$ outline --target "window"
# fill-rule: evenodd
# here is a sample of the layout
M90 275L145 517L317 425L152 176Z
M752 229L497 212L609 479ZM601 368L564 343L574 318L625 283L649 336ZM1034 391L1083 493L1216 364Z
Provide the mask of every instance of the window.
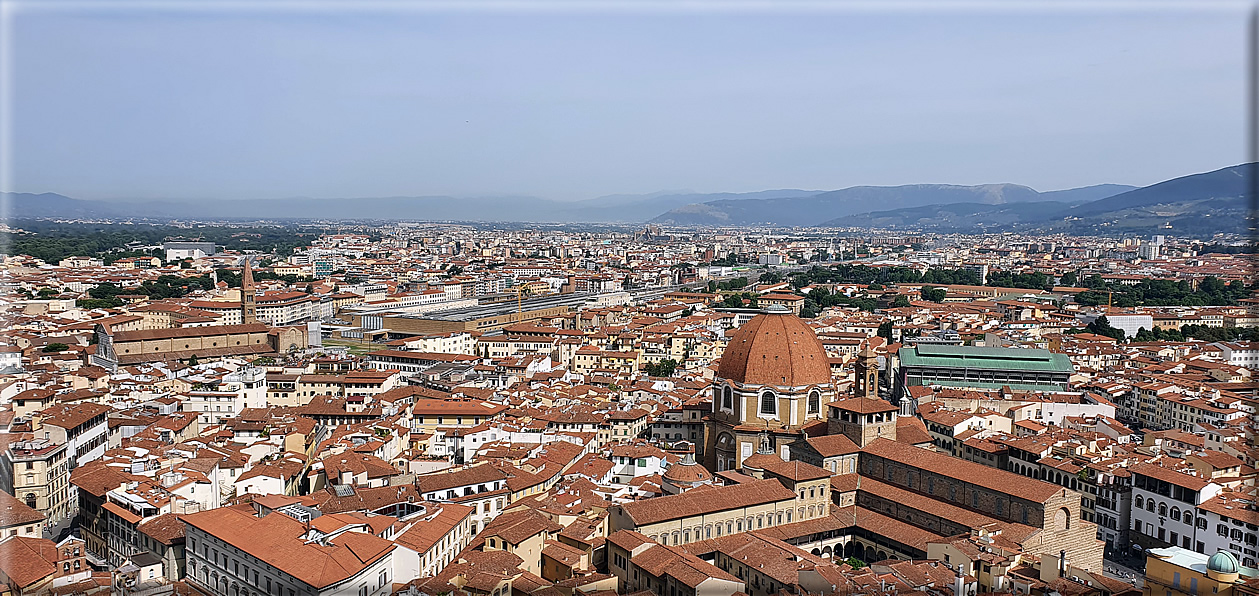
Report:
M1167 516L1168 512L1168 506L1164 503L1160 503L1158 506L1158 512L1159 516L1163 517Z
M732 409L732 390L729 386L725 386L723 390L722 399L722 407L726 409Z
M776 407L777 403L775 394L771 391L766 391L761 395L760 406L760 414L776 415Z
M1181 517L1181 510L1177 507L1172 507L1170 511L1170 516L1172 520L1176 521L1180 521Z
M819 412L820 408L820 394L817 390L810 392L807 405L807 412L811 414L815 414Z
M1140 508L1144 507L1144 499L1141 495L1137 495L1135 498L1135 507Z

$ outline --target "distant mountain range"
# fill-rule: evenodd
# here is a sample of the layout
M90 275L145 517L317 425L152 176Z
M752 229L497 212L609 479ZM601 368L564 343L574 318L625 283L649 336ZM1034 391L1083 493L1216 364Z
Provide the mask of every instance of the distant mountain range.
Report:
M615 195L574 202L551 201L534 197L460 197L440 196L330 199L295 198L260 200L155 201L83 200L52 193L2 193L0 199L9 218L101 218L200 219L395 219L442 221L590 222L642 223L661 213L687 204L718 200L765 199L810 196L822 191L785 189L743 193L658 193L647 195Z
M725 199L683 206L654 218L651 222L681 225L739 225L814 226L836 218L869 212L876 208L907 208L956 203L975 203L1001 205L1047 201L1080 201L1110 196L1136 187L1117 185L1103 185L1046 193L1041 193L1029 187L1013 184L996 184L969 186L919 184L887 187L860 186L799 197L733 200Z
M1066 197L1078 199L1081 195L1067 194L1045 202L1006 205L971 202L882 210L831 219L819 224L826 227L865 227L967 232L999 229L1086 234L1106 232L1115 233L1142 233L1166 229L1175 233L1194 235L1212 234L1217 232L1246 233L1251 224L1254 191L1259 164L1249 163L1209 172L1182 177L1084 202L1060 200Z
M993 229L1081 233L1153 231L1167 227L1184 234L1246 231L1257 165L1252 163L1177 178L1145 187L1108 184L1045 192L1010 183L969 186L926 184L882 187L861 186L829 191L787 189L742 193L702 193L671 191L640 195L613 195L575 202L552 201L533 197L401 197L334 199L299 198L243 201L101 201L76 199L52 193L0 193L3 212L8 218L197 219L376 219L452 221L653 223L690 226L805 226L883 228L967 232Z

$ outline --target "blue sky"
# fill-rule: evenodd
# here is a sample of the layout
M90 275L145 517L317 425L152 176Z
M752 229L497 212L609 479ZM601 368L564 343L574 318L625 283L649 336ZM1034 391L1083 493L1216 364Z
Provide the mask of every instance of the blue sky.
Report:
M396 9L161 10L141 4L108 9L17 10L11 22L8 191L62 193L77 198L200 198L353 197L415 195L529 195L565 200L662 190L747 191L777 188L833 189L862 184L1015 182L1046 190L1109 182L1141 185L1246 161L1246 16L1243 9L1136 11L955 10L639 11L412 10Z

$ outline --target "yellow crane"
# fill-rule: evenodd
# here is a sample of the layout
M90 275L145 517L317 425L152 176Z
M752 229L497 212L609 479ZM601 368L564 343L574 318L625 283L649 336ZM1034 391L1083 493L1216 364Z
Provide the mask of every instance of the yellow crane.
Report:
M514 286L516 287L507 288L505 291L516 294L518 303L518 314L523 312L522 307L523 296L532 294L532 289L528 286Z

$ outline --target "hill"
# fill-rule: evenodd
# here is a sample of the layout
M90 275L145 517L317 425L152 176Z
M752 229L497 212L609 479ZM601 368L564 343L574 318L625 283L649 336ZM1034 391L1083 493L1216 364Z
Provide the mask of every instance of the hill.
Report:
M874 207L897 209L941 204L974 203L995 205L1055 200L1028 187L1014 184L994 184L971 186L932 184L919 184L889 187L861 186L820 193L810 196L736 201L720 200L680 207L654 218L652 222L680 225L749 225L812 226L836 218L870 212ZM1066 192L1088 193L1083 189L1074 189Z
M1030 205L954 204L877 211L827 220L820 225L828 227L879 227L961 232L1001 229L1012 231L1082 233L1152 233L1163 231L1193 235L1218 233L1245 233L1250 223L1250 212L1257 165L1250 163L1199 174L1185 176L1076 204L1058 200ZM1041 193L1042 198L1087 198L1090 193L1106 192L1113 189L1103 188L1086 192L1082 189Z
M131 201L123 200L83 200L52 193L4 193L0 197L6 216L12 218L133 218L156 219L390 219L527 222L642 222L657 214L686 204L714 200L739 200L816 195L817 191L785 189L744 193L659 193L647 195L618 195L583 201L560 202L525 196L485 197L459 197L437 196L328 199L293 198L241 201L225 200L190 201L170 200Z

